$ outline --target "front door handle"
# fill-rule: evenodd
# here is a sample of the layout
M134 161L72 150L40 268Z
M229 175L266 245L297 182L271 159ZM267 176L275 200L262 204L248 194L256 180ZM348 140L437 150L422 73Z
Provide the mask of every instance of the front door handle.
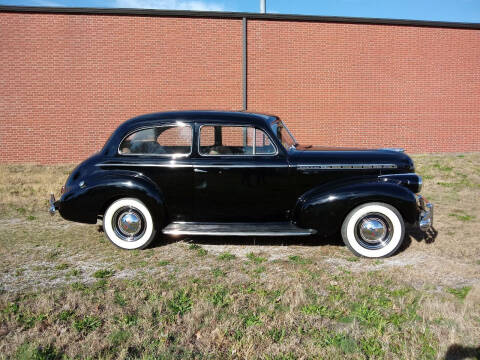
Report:
M206 173L208 172L207 170L197 169L199 168L194 168L194 172L197 173Z

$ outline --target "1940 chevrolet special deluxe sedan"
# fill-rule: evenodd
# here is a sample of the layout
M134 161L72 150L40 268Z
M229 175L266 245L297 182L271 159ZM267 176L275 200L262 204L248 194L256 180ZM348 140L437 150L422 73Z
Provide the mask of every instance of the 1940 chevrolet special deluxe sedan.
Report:
M136 117L121 124L100 152L87 159L74 169L63 188L61 197L57 202L52 194L50 200L50 213L57 211L67 220L93 224L102 218L104 233L112 243L123 249L138 249L147 247L158 234L185 235L265 236L305 236L317 233L324 235L341 234L344 242L355 255L374 258L390 256L400 247L405 235L405 222L426 231L432 226L433 206L420 195L422 180L414 171L414 164L408 155L393 149L368 150L306 146L299 145L281 120L274 116L241 112L187 111L158 113Z

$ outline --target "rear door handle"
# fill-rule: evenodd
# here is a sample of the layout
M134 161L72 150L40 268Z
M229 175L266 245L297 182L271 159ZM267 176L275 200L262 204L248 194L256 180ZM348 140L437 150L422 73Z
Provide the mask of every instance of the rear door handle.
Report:
M199 168L194 168L194 172L197 173L206 173L208 172L207 170L197 169Z

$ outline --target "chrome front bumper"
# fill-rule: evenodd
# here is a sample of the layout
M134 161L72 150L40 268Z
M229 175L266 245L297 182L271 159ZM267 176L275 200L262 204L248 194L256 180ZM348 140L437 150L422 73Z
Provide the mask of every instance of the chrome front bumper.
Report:
M57 209L55 198L54 194L52 193L50 194L49 205L49 210L48 210L51 216L52 214L52 217L55 213Z
M419 217L419 229L425 232L429 230L432 227L433 223L433 204L427 201L423 196L419 195L417 195L417 203L419 207L420 212Z

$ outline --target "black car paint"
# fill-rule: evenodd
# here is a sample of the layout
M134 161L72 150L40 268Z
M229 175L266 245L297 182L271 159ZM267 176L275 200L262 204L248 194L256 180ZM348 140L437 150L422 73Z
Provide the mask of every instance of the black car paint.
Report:
M371 201L381 201L395 206L407 222L414 223L418 217L415 194L419 190L418 177L414 175L400 175L414 173L413 161L406 154L387 150L366 150L303 146L285 149L272 131L271 123L279 119L274 116L237 112L203 111L185 111L160 113L145 115L124 122L111 136L101 151L83 162L73 171L66 183L64 193L56 204L63 218L77 222L94 223L113 200L123 197L137 197L145 203L153 213L158 225L163 226L172 221L257 222L280 221L290 221L301 227L322 230L338 230L346 214L357 205ZM270 137L278 150L277 154L268 156L205 156L199 154L197 138L201 124L250 125L265 131ZM139 128L173 123L177 121L187 123L194 129L192 151L189 156L176 158L166 156L122 155L118 152L119 145L126 135ZM338 168L338 164L350 165L354 168ZM376 168L368 168L368 164L375 164Z

